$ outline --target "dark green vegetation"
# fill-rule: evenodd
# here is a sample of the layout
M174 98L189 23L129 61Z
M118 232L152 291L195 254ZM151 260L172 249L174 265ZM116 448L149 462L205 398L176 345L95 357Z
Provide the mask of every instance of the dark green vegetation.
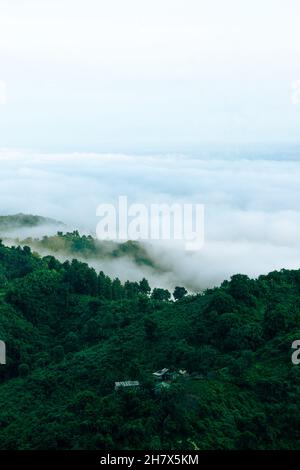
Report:
M77 261L61 263L51 256L41 259L28 248L8 248L0 244L0 339L7 342L8 364L0 367L0 449L191 449L300 448L300 366L293 366L290 357L292 340L300 338L299 317L300 271L274 272L255 281L240 275L201 295L187 296L183 290L176 290L177 301L171 301L168 291L157 289L151 293L147 281L122 285L118 279L112 280ZM175 371L186 369L190 376L176 378L170 387L157 391L152 373L165 367ZM138 380L141 386L135 390L114 391L114 381Z
M0 216L0 236L5 243L11 245L29 246L34 251L43 255L48 254L65 259L71 259L76 258L81 260L90 264L101 261L122 260L129 261L138 267L143 267L151 271L152 275L170 272L170 268L165 266L160 263L158 258L154 258L142 243L136 241L118 242L106 240L99 240L89 235L82 235L76 230L66 233L59 231L54 235L48 235L41 237L34 236L34 229L39 228L43 230L51 229L58 230L65 228L64 224L55 220L39 216L20 214L15 215ZM16 234L24 233L24 229L27 233L27 239L16 237Z
M57 254L63 254L69 257L78 257L83 258L88 261L90 260L109 259L126 257L130 259L138 265L143 265L157 269L153 261L149 256L146 251L140 243L132 241L121 243L110 241L100 241L89 235L80 235L78 231L75 231L66 233L60 232L53 236L45 236L41 238L28 238L22 241L21 244L30 246L33 250Z

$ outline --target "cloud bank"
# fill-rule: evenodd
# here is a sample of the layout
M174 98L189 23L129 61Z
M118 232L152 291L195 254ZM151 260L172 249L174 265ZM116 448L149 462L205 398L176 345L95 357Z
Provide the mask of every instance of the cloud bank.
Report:
M139 278L144 274L151 278L154 284L172 287L176 284L184 284L192 290L200 290L219 283L233 274L239 272L254 276L276 269L300 267L300 212L299 208L300 192L300 166L298 149L269 150L267 154L261 149L242 149L237 152L228 150L223 152L208 150L194 156L174 155L70 154L42 154L26 151L0 150L0 214L4 215L22 212L36 214L61 220L68 225L93 234L97 226L96 208L101 203L117 203L118 195L127 195L130 203L184 203L205 204L206 211L205 230L205 244L202 250L194 254L187 253L173 243L167 244L151 243L145 247L165 272L160 279L149 271L143 271L128 263L114 262L104 267L108 274L133 279Z

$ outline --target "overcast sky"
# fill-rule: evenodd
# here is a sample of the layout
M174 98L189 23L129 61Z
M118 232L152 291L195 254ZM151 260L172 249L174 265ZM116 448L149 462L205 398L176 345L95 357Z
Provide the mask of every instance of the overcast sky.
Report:
M293 83L300 79L300 4L298 0L136 0L0 0L0 130L0 147L20 147L48 151L175 151L195 150L202 142L283 142L300 140L300 101L293 99ZM6 86L6 100L3 99L3 82Z

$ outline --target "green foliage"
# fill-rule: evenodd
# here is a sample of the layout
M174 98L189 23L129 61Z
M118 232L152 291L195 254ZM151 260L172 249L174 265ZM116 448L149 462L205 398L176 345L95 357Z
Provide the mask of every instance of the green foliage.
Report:
M59 253L70 257L79 258L83 260L90 261L95 259L112 260L116 258L123 258L130 259L138 265L143 265L149 267L156 268L153 261L141 244L137 242L130 241L123 243L119 243L111 241L100 241L89 235L82 235L76 231L64 233L60 230L55 236L45 236L41 239L28 237L20 243L29 246L38 252L40 251L55 255ZM141 288L148 289L143 279L141 282ZM1 232L1 216L0 218L0 234ZM39 224L35 219L34 225Z
M154 288L152 294L152 299L160 301L166 301L170 300L171 296L170 292L168 290L160 288Z
M29 373L30 369L28 365L23 363L19 365L18 369L20 377L26 377Z
M173 294L175 300L180 300L187 294L187 290L183 287L176 286L174 291Z
M300 415L298 403L300 384L300 368L292 365L290 358L292 341L300 338L300 271L280 271L252 280L245 276L237 275L219 287L197 295L187 297L184 287L175 288L174 303L168 290L157 288L151 292L148 280L122 283L118 278L113 280L77 260L61 263L52 256L38 258L27 248L14 247L8 248L0 243L0 339L7 343L7 364L0 367L0 449L151 449L155 450L186 449L297 449L300 445ZM157 386L152 373L166 366L173 373L169 386ZM74 250L93 249L93 239L70 234ZM114 382L126 380L139 380L140 388L115 392Z

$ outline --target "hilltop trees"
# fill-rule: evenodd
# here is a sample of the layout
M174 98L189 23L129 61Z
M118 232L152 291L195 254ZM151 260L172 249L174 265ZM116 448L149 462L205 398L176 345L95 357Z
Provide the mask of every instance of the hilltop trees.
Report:
M187 294L187 290L183 287L176 286L174 292L173 291L173 296L175 300L180 300Z
M151 289L148 281L144 278L139 282L139 288L140 292L146 295L149 295L151 291Z
M171 297L171 295L169 291L165 289L159 288L154 288L152 294L152 299L160 301L169 301Z

